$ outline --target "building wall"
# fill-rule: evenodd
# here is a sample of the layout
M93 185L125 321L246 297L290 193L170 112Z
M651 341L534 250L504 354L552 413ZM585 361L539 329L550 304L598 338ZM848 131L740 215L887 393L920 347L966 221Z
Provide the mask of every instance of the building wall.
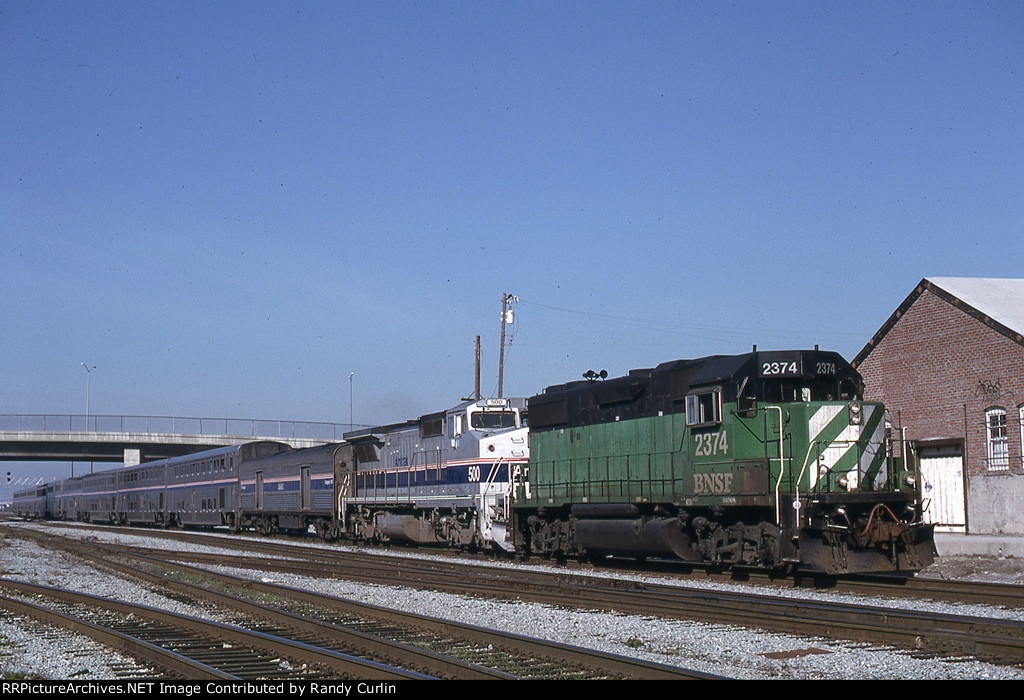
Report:
M990 474L969 479L967 494L970 526L968 532L976 534L1024 534L1024 526L1021 521L1021 513L1024 508L1024 479L1017 475L1002 475Z
M926 288L857 367L865 378L865 398L884 402L889 410L894 428L904 427L910 440L959 438L963 439L969 533L1024 532L1024 521L1019 504L1024 503L1020 406L1024 403L1024 347L930 291ZM990 469L986 410L1004 408L1008 468Z

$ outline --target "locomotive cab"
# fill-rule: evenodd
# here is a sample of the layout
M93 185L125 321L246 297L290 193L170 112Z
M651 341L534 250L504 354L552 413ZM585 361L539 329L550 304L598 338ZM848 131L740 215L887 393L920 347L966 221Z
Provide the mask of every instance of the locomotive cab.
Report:
M462 408L453 409L449 414L453 435L457 437L468 430L484 432L491 431L499 431L523 427L525 412L522 407L512 406L509 399L485 399L470 404Z

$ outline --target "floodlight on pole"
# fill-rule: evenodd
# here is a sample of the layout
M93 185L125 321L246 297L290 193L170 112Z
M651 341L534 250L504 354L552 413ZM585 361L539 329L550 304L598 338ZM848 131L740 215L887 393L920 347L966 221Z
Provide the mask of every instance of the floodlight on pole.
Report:
M91 371L96 368L95 364L91 367L84 362L80 364L87 370L87 398L85 420L86 418L86 431L89 432L90 403L91 393Z

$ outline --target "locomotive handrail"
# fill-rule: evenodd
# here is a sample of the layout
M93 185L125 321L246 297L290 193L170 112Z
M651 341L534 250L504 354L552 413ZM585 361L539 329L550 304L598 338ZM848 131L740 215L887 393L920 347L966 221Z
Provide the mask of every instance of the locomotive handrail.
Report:
M775 508L776 524L782 526L781 513L781 485L785 471L784 441L785 439L784 416L782 406L766 406L765 411L773 410L777 410L779 414L779 477L775 486ZM765 435L765 439L767 442L767 422L766 420Z
M500 491L496 494L492 491L495 480L500 472L501 464L506 458L500 455L492 464L486 479L484 482L484 487L480 496L480 502L482 507L487 501L488 497L495 499L503 494ZM507 522L508 506L508 486L506 486L503 497L502 507L504 516ZM511 484L511 465L509 462L508 469L509 476L508 483Z
M511 505L513 498L513 492L515 487L514 476L511 463L508 467L508 478L502 496L502 511L506 522L511 522Z
M492 464L486 479L484 493L489 493L494 481L499 473L501 465L505 458L503 457L498 457Z
M803 465L794 486L795 498L795 502L799 503L800 495L800 485L809 465L809 459L814 448L823 445L827 445L825 451L835 446L847 446L860 444L860 440L834 440L828 441L818 440L809 442ZM858 467L858 481L859 483L860 472ZM818 452L819 456L822 454L822 450ZM799 523L799 513L798 515L798 525Z

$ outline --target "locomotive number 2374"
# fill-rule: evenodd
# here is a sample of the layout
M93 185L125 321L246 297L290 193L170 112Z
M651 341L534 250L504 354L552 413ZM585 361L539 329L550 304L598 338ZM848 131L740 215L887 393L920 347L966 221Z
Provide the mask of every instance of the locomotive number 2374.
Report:
M727 431L724 430L719 432L699 433L693 435L696 446L694 455L698 457L703 457L714 456L720 454L728 454L728 442Z

